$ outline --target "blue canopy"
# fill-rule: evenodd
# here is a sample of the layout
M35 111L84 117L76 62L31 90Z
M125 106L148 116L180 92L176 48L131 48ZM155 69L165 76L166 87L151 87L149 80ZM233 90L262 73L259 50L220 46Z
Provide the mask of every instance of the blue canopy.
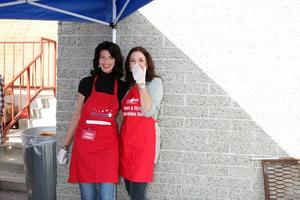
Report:
M108 25L115 25L119 20L123 19L134 12L138 9L154 0L0 0L0 19L17 19L40 20L53 20L60 21L83 22L94 22L103 24Z

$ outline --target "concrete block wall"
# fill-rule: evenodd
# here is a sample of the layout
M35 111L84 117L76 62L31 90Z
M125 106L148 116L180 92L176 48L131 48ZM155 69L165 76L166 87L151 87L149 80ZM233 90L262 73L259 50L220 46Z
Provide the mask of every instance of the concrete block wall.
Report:
M118 44L122 47L123 57L133 47L138 45L146 47L152 55L156 64L158 74L162 77L164 85L164 97L159 118L159 123L161 128L162 146L161 156L155 170L155 181L149 187L148 198L152 200L194 200L198 199L217 200L232 199L255 200L264 199L262 170L259 161L251 161L252 157L285 155L278 145L259 127L253 122L251 118L224 90L201 70L201 66L197 66L193 61L171 42L140 14L136 13L118 24ZM101 25L89 23L59 23L58 51L57 130L59 148L69 120L75 105L75 96L80 78L88 75L92 65L93 52L96 45L103 40L111 40L111 29ZM80 199L78 186L69 184L66 181L68 174L68 166L58 166L58 176L57 195L60 200L73 199ZM118 188L118 199L128 199L121 180L121 184Z

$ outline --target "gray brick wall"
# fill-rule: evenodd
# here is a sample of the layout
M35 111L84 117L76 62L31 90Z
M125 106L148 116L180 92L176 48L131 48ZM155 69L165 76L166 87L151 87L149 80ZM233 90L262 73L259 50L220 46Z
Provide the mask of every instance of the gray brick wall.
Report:
M253 122L250 116L223 90L221 85L216 84L201 70L201 66L196 65L179 49L174 45L142 16L137 13L121 22L118 27L118 42L125 57L129 49L137 45L146 47L152 55L155 61L157 69L163 80L165 93L159 120L161 128L162 146L161 156L155 170L155 181L150 185L148 196L150 200L191 200L202 199L217 200L232 199L255 200L264 199L263 192L263 183L260 162L249 159L255 156L276 156L285 154L276 143ZM103 40L111 40L111 29L101 25L84 23L60 23L59 27L58 58L57 133L59 140L58 149L75 106L75 96L80 78L89 74L91 66L94 47ZM58 166L58 183L57 187L58 199L79 199L78 185L67 184L68 166ZM121 180L121 184L118 188L118 199L128 199Z

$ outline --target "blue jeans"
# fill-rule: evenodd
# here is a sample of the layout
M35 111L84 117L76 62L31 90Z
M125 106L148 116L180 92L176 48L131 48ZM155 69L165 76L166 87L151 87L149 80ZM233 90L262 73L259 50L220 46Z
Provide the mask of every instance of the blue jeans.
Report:
M81 194L81 200L115 200L115 184L111 183L98 183L100 184L94 183L79 183L79 186Z
M146 193L147 183L145 182L135 182L124 179L126 189L129 195L130 199L131 200L146 200Z

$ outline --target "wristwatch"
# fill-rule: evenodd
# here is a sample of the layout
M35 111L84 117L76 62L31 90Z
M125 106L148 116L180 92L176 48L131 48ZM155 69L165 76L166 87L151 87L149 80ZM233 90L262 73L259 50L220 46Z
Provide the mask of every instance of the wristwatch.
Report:
M146 84L144 83L138 83L138 87L141 89L146 88Z
M68 151L69 147L67 146L63 146L63 149L67 151Z

